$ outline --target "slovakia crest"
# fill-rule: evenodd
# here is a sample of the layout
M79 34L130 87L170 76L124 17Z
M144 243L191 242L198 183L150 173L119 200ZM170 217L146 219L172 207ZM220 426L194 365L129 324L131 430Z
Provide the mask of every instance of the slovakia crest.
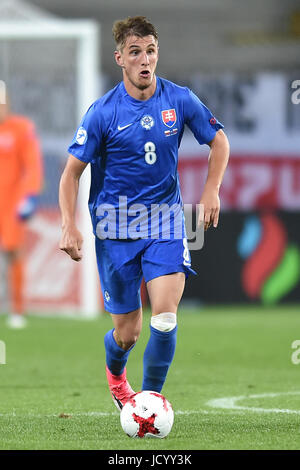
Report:
M170 128L174 126L177 120L176 111L175 109L168 109L170 110L166 110L162 111L162 118L163 122L166 126Z

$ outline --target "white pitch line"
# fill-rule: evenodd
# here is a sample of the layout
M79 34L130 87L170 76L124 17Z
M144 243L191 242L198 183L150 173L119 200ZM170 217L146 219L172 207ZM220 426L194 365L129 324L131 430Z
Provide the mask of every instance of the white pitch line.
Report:
M300 410L296 410L275 408L267 408L244 406L236 404L240 401L247 399L268 398L272 398L285 395L300 395L300 391L296 391L292 392L267 393L227 397L209 400L206 404L208 406L214 408L214 410L207 410L203 409L193 410L175 410L175 415L187 415L200 414L204 415L213 414L220 414L224 410L232 411L236 413L243 413L246 411L265 413L273 413L300 414ZM115 411L111 412L94 411L82 412L68 412L64 411L65 416L76 417L84 416L91 417L103 417L118 416L119 412ZM31 413L25 414L13 412L7 413L0 413L0 417L15 417L48 418L59 417L59 414L39 414Z
M183 415L202 414L214 414L221 413L216 410L204 410L201 409L197 410L178 410L174 411L175 415ZM73 416L103 416L107 416L118 415L121 413L117 412L108 413L90 412L85 412L79 413L81 412L77 413L73 413L72 417Z
M120 413L116 411L112 412L90 411L88 412L63 412L64 415L66 415L65 419L68 419L68 417L78 417L82 416L95 417L100 417L119 416ZM40 418L51 418L56 417L56 418L60 417L59 414L39 414L31 413L25 414L12 412L10 413L0 413L0 417L17 417ZM206 410L200 409L198 410L176 410L174 415L182 415L203 414L220 414L222 411L214 410Z
M285 392L271 393L255 394L247 396L245 394L244 396L226 397L210 400L205 404L214 408L224 409L236 411L250 411L264 413L278 413L295 414L300 415L300 410L296 410L276 408L267 408L246 406L238 405L237 403L242 400L248 399L267 398L272 398L280 396L295 395L300 395L300 391L296 391L292 392Z
M0 413L0 417L18 417L39 418L50 418L57 417L64 418L80 416L88 416L105 417L119 415L119 413L117 412L108 412L92 411L90 412L80 412L76 413L68 412L64 412L62 413L66 416L60 417L60 413L54 414L43 414L29 413L25 414L21 413L19 414L15 412L9 413Z

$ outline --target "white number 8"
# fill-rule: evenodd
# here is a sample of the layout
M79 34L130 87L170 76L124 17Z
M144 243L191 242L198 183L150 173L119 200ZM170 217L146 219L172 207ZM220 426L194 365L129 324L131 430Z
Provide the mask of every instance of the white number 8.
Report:
M150 141L150 142L145 143L144 148L145 152L145 160L147 164L151 165L155 163L157 159L157 156L155 152L156 148L155 144L154 143Z

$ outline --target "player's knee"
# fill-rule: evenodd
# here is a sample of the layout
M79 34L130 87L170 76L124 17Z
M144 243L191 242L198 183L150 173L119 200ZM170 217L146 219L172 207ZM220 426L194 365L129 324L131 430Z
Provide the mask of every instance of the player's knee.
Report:
M159 299L151 303L152 315L155 316L159 315L166 312L169 313L171 312L176 315L179 303L179 301L170 299Z
M138 331L126 332L118 332L118 343L121 348L125 350L127 350L131 348L137 341L139 337L140 331L136 330Z
M151 316L151 326L156 329L160 331L167 332L171 331L176 327L177 323L177 317L175 313L169 312L164 312L159 314Z
M120 340L120 347L126 351L130 349L136 342L138 338L136 338L138 337L127 340Z

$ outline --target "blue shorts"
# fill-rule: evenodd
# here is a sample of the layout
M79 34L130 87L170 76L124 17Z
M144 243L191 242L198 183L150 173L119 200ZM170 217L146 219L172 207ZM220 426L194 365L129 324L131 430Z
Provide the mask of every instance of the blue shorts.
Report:
M124 240L100 239L96 236L95 241L97 262L105 308L109 312L115 314L121 314L130 312L141 307L140 287L143 276L146 283L154 278L165 275L178 272L184 272L187 278L190 273L197 274L191 268L191 260L186 239L152 239Z

